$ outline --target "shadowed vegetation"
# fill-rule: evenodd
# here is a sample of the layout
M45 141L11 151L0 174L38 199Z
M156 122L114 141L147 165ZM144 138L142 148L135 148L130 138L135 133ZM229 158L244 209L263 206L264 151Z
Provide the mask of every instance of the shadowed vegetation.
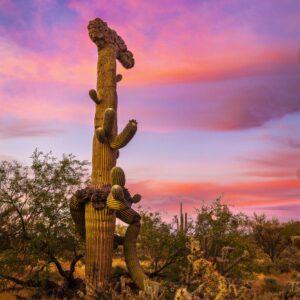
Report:
M174 216L173 222L167 222L162 219L160 214L140 209L141 221L141 229L137 244L137 250L146 274L160 284L157 290L139 292L137 287L132 281L125 266L122 239L115 246L112 280L112 284L104 295L99 295L99 299L158 299L298 299L300 283L299 277L300 267L300 222L294 221L281 223L276 219L268 219L263 214L250 217L240 213L236 214L218 199L209 204L203 205L195 209L195 217L191 218L181 210L179 216ZM0 167L0 281L2 292L6 290L20 295L20 288L31 292L25 298L51 297L72 299L83 298L85 294L85 286L83 281L84 267L84 246L77 236L69 211L69 201L74 192L87 184L87 162L78 160L72 155L65 155L60 159L55 158L51 153L45 154L36 150L33 154L31 166L25 166L15 161L1 161ZM127 228L120 222L117 226L117 231L122 237Z

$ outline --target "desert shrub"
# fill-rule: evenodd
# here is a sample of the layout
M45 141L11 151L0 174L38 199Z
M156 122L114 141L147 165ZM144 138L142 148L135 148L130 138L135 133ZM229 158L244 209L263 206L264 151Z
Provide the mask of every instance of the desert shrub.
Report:
M76 264L82 257L81 243L76 237L72 220L70 216L68 198L83 182L86 177L86 163L75 159L74 155L65 155L59 160L50 153L44 154L36 150L32 156L32 162L30 166L23 166L20 162L1 161L0 166L0 214L2 215L0 228L1 236L7 242L1 245L0 254L0 283L4 286L11 282L29 287L41 287L45 286L52 287L58 284L49 280L50 274L54 278L49 265L53 265L66 286L71 287L79 283L74 277L74 272ZM62 262L69 262L69 267L65 268Z
M253 237L257 245L267 256L270 260L270 263L265 262L265 271L282 273L300 269L300 262L299 264L300 254L297 244L297 240L300 230L299 222L292 221L285 223L280 223L278 219L275 218L268 220L265 215L255 215L251 223Z
M255 247L249 235L250 230L248 217L243 214L233 214L227 205L221 203L221 199L216 199L210 206L204 205L200 208L196 210L197 214L194 229L194 236L200 243L203 253L204 258L215 263L218 270L223 274L238 277L246 275L246 272L250 274L253 267L253 260L255 257Z
M183 233L179 233L173 229L171 224L168 224L162 220L160 214L146 211L141 211L142 221L141 232L138 241L138 250L139 250L141 259L147 262L145 266L150 277L159 276L168 277L168 280L178 280L179 270L186 260L187 249L186 242L187 237Z
M235 285L219 273L214 264L203 257L204 253L201 248L199 241L193 238L190 238L189 245L190 253L188 256L188 266L183 274L182 286L175 292L175 299L179 300L188 299L245 299L252 292L244 285Z
M289 240L284 230L284 225L279 222L278 219L274 218L270 220L267 220L265 215L259 215L261 216L255 214L253 219L251 223L254 240L256 241L258 247L260 247L269 257L273 263L279 258L282 252L286 249L289 244Z

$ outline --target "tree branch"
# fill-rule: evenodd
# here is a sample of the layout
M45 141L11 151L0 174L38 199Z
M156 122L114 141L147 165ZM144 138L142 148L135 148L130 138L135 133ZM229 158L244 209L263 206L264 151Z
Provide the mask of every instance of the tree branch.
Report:
M68 275L66 271L62 268L62 266L58 260L51 254L50 255L50 261L54 263L55 264L58 271L60 275L66 279L68 279Z
M69 278L72 278L73 276L74 270L75 272L75 267L78 261L82 258L83 258L83 255L81 254L77 255L73 258L73 259L70 265L70 269Z

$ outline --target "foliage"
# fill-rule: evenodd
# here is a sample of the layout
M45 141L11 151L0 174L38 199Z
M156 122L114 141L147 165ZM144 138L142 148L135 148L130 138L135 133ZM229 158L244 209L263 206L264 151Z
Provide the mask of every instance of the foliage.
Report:
M75 235L73 223L70 218L68 198L83 182L86 177L86 170L87 162L78 160L72 155L64 155L59 161L51 153L45 154L36 150L32 156L32 162L30 166L24 166L16 161L1 161L0 166L0 213L1 217L0 232L0 239L6 243L1 243L0 254L0 281L3 285L10 281L23 285L37 287L42 285L48 278L50 271L50 265L53 264L68 286L76 283L73 275L76 263L82 258L82 253L80 243ZM70 265L68 270L64 269L62 261L69 261Z
M265 215L261 215L259 216L255 214L252 223L252 228L253 236L257 244L269 257L273 263L278 259L281 254L286 248L289 243L288 237L285 233L284 228L285 230L284 224L280 224L278 220L274 218L270 220L267 220Z
M236 286L228 281L228 279L221 275L216 269L213 263L203 257L204 252L202 250L199 241L191 237L189 245L190 253L188 256L188 267L184 275L184 282L185 288L180 288L176 291L175 298L176 300L191 299L244 299L244 297L250 293L244 286Z
M252 260L255 256L254 250L255 248L250 237L249 218L243 214L234 214L227 205L221 203L221 199L217 198L210 206L204 205L200 208L196 210L197 214L195 224L194 237L199 241L203 254L204 258L216 264L217 269L224 275L228 275L241 276L241 273L250 272L251 270ZM239 264L242 260L245 264ZM245 261L246 256L248 259Z
M166 276L168 272L168 276L175 276L174 281L178 275L173 268L179 268L186 260L187 249L186 244L187 239L184 233L179 233L172 228L172 225L162 221L161 216L157 213L141 211L142 223L138 244L139 252L143 255L140 257L148 262L147 268L151 277L164 274Z
M162 290L156 298L165 299L206 299L246 299L253 297L253 291L245 279L254 280L255 272L271 273L255 293L270 297L282 297L286 299L299 296L299 280L280 282L275 282L276 274L300 269L300 222L294 221L282 223L275 219L268 220L264 215L249 218L242 214L235 214L219 198L210 205L204 205L196 210L196 220L190 220L186 230L176 230L176 219L171 223L163 221L160 214L141 210L142 224L137 246L140 257L149 276L160 282ZM76 236L73 223L70 218L68 198L79 188L86 184L87 172L87 162L78 161L73 155L65 155L59 161L50 153L46 154L36 151L32 154L32 163L28 168L15 161L4 161L0 163L0 283L5 287L9 281L27 287L58 290L62 286L71 290L74 286L77 290L81 283L74 275L75 266L82 257L83 253L82 245ZM147 299L158 293L157 288L138 293L124 268L119 272L115 272L114 277L115 287L110 286L108 293L118 300L120 294L126 295L131 299ZM125 226L118 224L117 229L121 240L125 233ZM121 246L117 253L118 259L122 257Z

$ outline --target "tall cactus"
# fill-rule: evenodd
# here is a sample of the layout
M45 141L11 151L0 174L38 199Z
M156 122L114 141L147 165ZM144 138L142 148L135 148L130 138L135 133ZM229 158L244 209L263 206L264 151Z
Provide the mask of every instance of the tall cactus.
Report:
M181 201L180 204L180 212L179 219L177 215L175 216L175 220L177 227L177 232L180 233L187 233L188 227L188 220L187 222L188 217L186 211L184 214L183 211L183 205Z
M133 55L128 49L122 38L104 22L97 18L89 22L88 30L91 40L96 44L98 51L97 76L97 90L89 90L89 96L94 101L96 109L94 123L95 130L93 140L92 169L91 183L89 187L79 191L72 197L70 204L71 213L78 232L86 243L86 266L85 277L88 296L94 296L102 290L109 282L111 274L115 225L117 217L129 225L123 241L125 258L129 274L140 289L144 289L144 284L146 277L139 263L136 253L136 240L139 233L140 223L140 215L131 208L132 203L137 203L142 197L137 194L132 197L125 187L125 175L122 169L115 166L119 153L119 149L125 146L133 137L137 129L137 124L136 120L130 120L121 133L118 134L117 125L117 108L118 104L116 88L118 83L122 78L121 74L116 75L116 58L126 69L134 67Z

